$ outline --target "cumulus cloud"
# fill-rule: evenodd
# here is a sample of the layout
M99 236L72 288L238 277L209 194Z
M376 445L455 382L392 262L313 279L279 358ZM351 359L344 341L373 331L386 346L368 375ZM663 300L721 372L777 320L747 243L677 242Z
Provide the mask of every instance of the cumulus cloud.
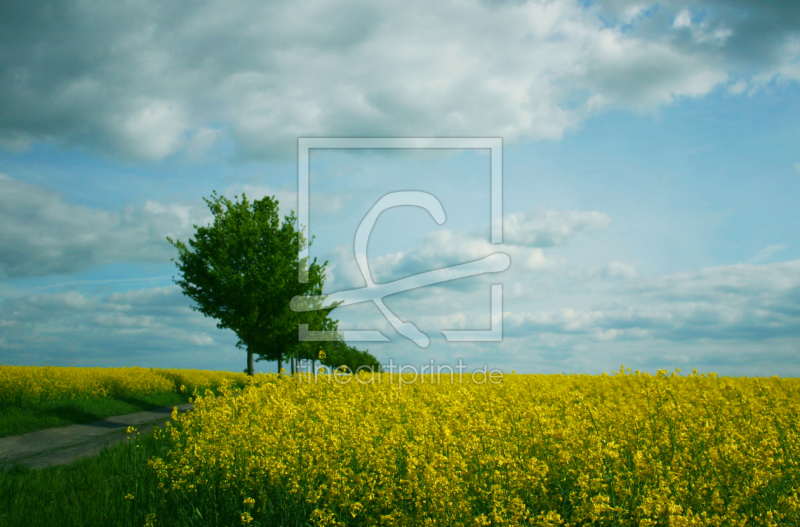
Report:
M604 371L622 364L653 369L679 365L735 374L797 372L796 345L800 332L800 260L762 265L746 264L712 267L693 272L610 280L601 274L587 278L604 284L603 293L590 296L594 304L586 307L572 301L568 289L560 307L547 304L535 310L536 298L528 298L521 304L511 296L504 301L504 342L455 347L444 345L440 330L457 329L486 330L489 326L489 287L473 291L447 290L387 299L387 305L404 320L412 322L433 339L431 353L439 363L462 358L483 361L491 349L493 367L512 367L522 371ZM122 363L159 366L240 368L244 358L236 348L233 332L215 329L214 321L194 312L178 287L172 286L93 296L73 291L26 295L0 300L0 348L7 363L118 365ZM362 305L356 316L341 316L343 329L379 330L394 339L390 349L371 343L369 347L383 360L420 362L419 349L399 338L374 306ZM588 281L574 287L587 290Z
M780 244L776 244L768 246L763 249L751 259L751 263L759 263L771 259L773 255L782 251L786 250L790 245L784 243Z
M741 92L741 84L756 87L776 78L799 80L797 65L800 31L800 6L794 2L762 2L758 0L705 0L689 3L683 0L642 1L638 0L599 0L599 6L606 16L621 23L630 23L632 32L648 41L670 42L671 48L695 56L705 56L707 60L730 73L744 77L737 91ZM631 19L630 14L633 8L637 15Z
M194 233L193 224L207 223L210 214L197 207L148 201L141 207L127 207L121 211L107 211L67 203L56 193L35 185L28 184L0 174L0 277L11 278L83 271L100 265L118 261L163 262L174 256L174 251L166 240L167 235L184 239Z
M0 325L3 329L3 338L0 343L5 363L29 363L71 365L119 365L123 363L153 366L218 368L228 366L237 371L244 358L235 348L236 338L232 332L216 329L215 323L190 309L190 301L183 297L177 285L118 293L100 297L87 296L75 291L46 294L29 294L0 301Z
M518 311L505 313L510 335L555 334L579 335L597 340L635 340L642 341L665 340L675 342L712 340L766 342L772 339L800 337L800 260L764 265L744 264L706 268L695 272L634 279L608 291L605 304L586 310L566 308L533 312Z
M604 267L603 272L606 277L624 279L632 279L640 276L640 272L636 266L625 262L613 261Z
M167 236L185 241L196 233L193 225L205 225L213 222L213 217L201 200L188 204L165 204L148 200L141 207L128 206L118 211L107 211L68 203L58 194L39 186L26 183L0 173L0 278L10 278L75 273L114 262L166 262L175 256L175 250L166 240ZM233 199L234 194L246 194L251 201L274 195L280 202L283 215L296 209L296 192L277 190L261 185L239 184L227 188L224 194ZM334 213L342 207L342 199L314 193L311 198L325 205L315 208L323 213Z
M533 247L550 247L562 245L578 232L593 232L608 227L612 221L608 215L595 211L586 212L570 210L562 211L553 211L540 207L532 211L510 214L503 219L504 240L506 244Z
M503 343L476 343L468 347L445 342L440 330L489 330L489 288L486 283L472 290L433 288L387 298L387 306L402 320L412 322L431 338L431 356L439 363L470 357L482 362L489 360L492 366L523 371L560 371L602 372L624 364L651 371L669 367L696 368L728 374L771 375L777 372L787 375L800 373L796 352L800 329L800 261L758 265L748 264L712 267L693 272L648 276L634 275L629 266L612 264L604 269L623 268L629 275L623 280L600 273L583 273L580 278L570 275L519 273L504 281ZM374 306L364 305L354 314L349 306L336 314L342 321L341 327L379 330L392 339L391 345L371 345L383 359L393 357L396 362L417 363L424 352L392 330ZM520 281L530 286L533 278L536 284L522 296L513 294L513 286ZM544 279L559 296L555 301L549 290L537 287Z
M798 7L792 3L708 0L687 4L681 1L608 0L592 5L576 0L513 2L452 1L433 5L426 2L365 4L343 0L302 3L239 0L192 5L140 2L133 4L82 2L6 4L0 14L0 145L18 152L40 141L83 145L124 157L155 161L182 151L190 158L199 158L223 138L231 139L241 154L249 156L293 157L298 136L500 136L506 139L557 138L600 109L611 106L651 109L680 97L702 96L733 75L765 82L776 76L797 79Z
M510 255L512 268L520 272L541 272L566 267L566 259L557 255L545 255L543 248L563 245L579 232L593 232L607 227L611 221L610 217L600 212L553 211L540 207L532 211L509 214L503 218L504 244L491 244L488 233L481 230L466 232L443 229L428 233L420 244L405 251L385 254L372 258L369 262L373 280L377 283L391 281L429 271L479 260L495 253L501 252ZM333 289L348 287L363 287L367 284L355 262L353 245L336 247L333 252L329 286Z
M613 31L604 30L600 34L585 65L587 81L596 93L607 103L643 110L653 109L673 101L676 97L705 95L717 85L727 80L728 76L724 69L702 55L685 53L659 42L635 40Z

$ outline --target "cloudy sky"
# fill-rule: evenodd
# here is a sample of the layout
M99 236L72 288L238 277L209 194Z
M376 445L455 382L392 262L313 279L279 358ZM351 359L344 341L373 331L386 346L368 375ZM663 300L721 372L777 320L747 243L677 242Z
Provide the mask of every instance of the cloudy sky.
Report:
M800 214L800 4L792 1L724 0L600 0L395 2L384 3L325 0L310 2L209 1L198 3L68 1L3 2L0 6L0 363L105 366L129 365L241 370L246 362L233 334L195 312L174 282L174 253L165 236L187 239L211 218L202 199L215 190L227 196L277 196L285 213L297 207L299 137L494 137L503 139L503 244L490 244L490 157L486 150L311 150L309 232L316 237L311 254L329 262L327 293L364 287L352 245L358 224L382 195L403 189L434 194L447 215L440 226L422 208L404 207L384 211L372 231L368 253L373 280L383 283L505 252L512 261L508 269L395 294L385 299L387 308L431 337L424 349L397 333L371 302L337 309L341 329L380 330L390 341L358 345L395 364L456 363L524 372L603 372L625 366L648 371L677 368L734 375L800 375ZM489 330L491 284L503 284L503 342L447 343L441 330Z

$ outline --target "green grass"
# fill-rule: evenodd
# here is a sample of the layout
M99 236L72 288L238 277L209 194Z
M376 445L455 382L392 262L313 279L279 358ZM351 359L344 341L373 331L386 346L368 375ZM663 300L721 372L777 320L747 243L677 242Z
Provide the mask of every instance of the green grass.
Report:
M162 455L166 443L155 440L150 434L102 451L99 456L82 460L70 465L33 470L18 465L0 471L0 527L37 526L90 526L94 527L117 526L144 526L146 515L157 501L149 492L156 487L155 477L147 467L146 460L152 455ZM125 498L126 493L134 495L137 499L131 500Z
M211 496L188 501L184 496L165 495L157 489L158 480L154 472L147 464L147 460L155 456L164 457L171 444L168 438L157 439L150 433L103 450L98 456L84 459L69 465L32 470L17 464L0 471L0 527L144 527L149 514L155 514L155 526L219 526L241 526L240 515L243 509L241 497L236 493L214 491ZM307 526L306 521L286 521L281 511L275 511L267 523L253 522L248 527L264 527L268 525ZM126 498L130 493L135 499Z
M131 397L76 399L52 402L46 405L0 405L0 437L22 434L38 430L94 421L112 416L139 412L156 408L181 404L188 401L188 394L168 392L159 394Z

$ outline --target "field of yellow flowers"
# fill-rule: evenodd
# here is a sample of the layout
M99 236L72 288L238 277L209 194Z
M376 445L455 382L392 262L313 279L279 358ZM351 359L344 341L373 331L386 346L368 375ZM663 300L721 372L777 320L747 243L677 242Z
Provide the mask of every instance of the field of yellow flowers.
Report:
M170 447L148 461L158 484L147 493L164 504L147 515L146 524L236 525L447 525L452 526L519 525L699 526L800 525L800 379L728 378L709 375L631 374L623 369L615 375L504 375L499 383L450 376L426 377L402 385L391 373L334 381L330 376L281 378L260 374L244 389L218 397L197 397L194 411L182 415L156 438Z
M194 370L139 368L135 367L117 368L12 366L0 365L0 404L29 405L40 405L47 402L74 399L84 399L114 397L137 396L179 391L182 385L190 394L195 390L215 389L224 384L231 382L244 383L246 375L237 373Z

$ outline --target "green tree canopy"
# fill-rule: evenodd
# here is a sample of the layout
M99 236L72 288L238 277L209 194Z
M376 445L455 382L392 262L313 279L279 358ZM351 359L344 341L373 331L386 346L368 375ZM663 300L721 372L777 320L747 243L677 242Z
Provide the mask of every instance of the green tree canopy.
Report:
M360 350L341 341L335 341L330 343L325 352L325 358L321 360L322 364L335 369L341 366L347 366L351 372L355 372L363 366L369 369L366 371L378 372L382 371L380 363L375 357L366 350Z
M250 202L243 193L240 201L232 201L214 192L210 199L204 199L214 216L214 224L197 228L194 239L188 239L188 246L180 240L166 239L179 251L176 266L182 278L174 282L182 287L184 294L197 303L191 308L218 320L217 327L232 329L239 339L237 347L247 349L247 371L252 376L254 355L267 360L281 360L297 341L299 322L331 327L336 325L328 317L332 309L306 313L295 313L288 307L293 296L321 295L327 262L320 264L314 259L308 268L308 283L298 281L298 270L305 267L307 260L299 260L298 252L311 242L295 227L296 219L293 212L280 221L278 202L273 196Z

